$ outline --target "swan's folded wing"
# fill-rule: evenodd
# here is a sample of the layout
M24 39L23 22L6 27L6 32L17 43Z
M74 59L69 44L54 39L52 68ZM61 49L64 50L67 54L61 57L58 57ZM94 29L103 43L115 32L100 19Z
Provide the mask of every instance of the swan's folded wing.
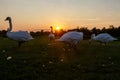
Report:
M33 38L28 32L24 31L19 31L17 32L11 32L8 34L7 34L9 38L19 41L27 41L33 39Z

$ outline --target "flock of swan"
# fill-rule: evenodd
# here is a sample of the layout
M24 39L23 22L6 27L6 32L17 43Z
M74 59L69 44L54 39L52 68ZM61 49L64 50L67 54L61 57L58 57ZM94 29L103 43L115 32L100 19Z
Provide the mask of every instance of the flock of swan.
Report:
M6 35L7 35L7 37L18 42L19 48L21 45L21 44L27 41L34 39L27 31L20 31L12 32L12 22L11 17L8 17L4 20L9 22L9 28ZM78 42L83 40L83 32L69 31L71 32L68 32L62 35L59 39L55 40L56 41L64 42L70 44L71 47L77 47L75 46L79 43ZM93 40L101 42L106 44L107 43L118 39L113 37L109 34L107 33L101 33L100 35L99 33L96 37L94 33L93 35L92 33L91 38L89 41L91 42ZM53 28L51 27L50 26L51 30L51 31L48 37L49 37L50 40L54 40L55 38L55 36L53 32Z

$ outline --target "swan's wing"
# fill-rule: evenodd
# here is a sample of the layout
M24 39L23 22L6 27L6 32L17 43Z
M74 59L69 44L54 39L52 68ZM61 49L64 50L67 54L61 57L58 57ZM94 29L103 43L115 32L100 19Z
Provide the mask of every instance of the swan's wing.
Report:
M111 34L105 33L103 33L98 35L95 37L95 41L96 40L104 42L107 42L115 40L118 40L110 35Z
M30 35L31 34L26 31L20 31L16 33L20 35L19 36L29 39L33 39L34 38Z
M82 32L78 32L72 31L73 32L68 32L63 35L60 39L57 40L59 41L63 41L76 44L78 41L83 39L83 33Z
M79 32L71 31L73 32L68 32L63 35L60 39L62 40L71 39L78 39L83 37L83 34Z
M21 41L27 41L33 39L33 38L28 32L24 31L20 31L16 32L11 32L7 33L7 36L12 39L14 40Z

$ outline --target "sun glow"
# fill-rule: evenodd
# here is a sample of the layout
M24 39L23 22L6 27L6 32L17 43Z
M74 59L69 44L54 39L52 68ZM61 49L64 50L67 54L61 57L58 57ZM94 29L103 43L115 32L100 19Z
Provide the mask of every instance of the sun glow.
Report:
M60 26L56 26L56 30L60 31L59 30L61 29Z

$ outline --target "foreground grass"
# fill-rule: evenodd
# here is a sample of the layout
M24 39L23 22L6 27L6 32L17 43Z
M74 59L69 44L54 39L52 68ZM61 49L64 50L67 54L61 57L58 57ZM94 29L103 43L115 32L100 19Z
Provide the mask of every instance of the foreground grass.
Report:
M21 48L19 48L17 47L17 43L13 41L6 38L1 39L0 42L0 80L91 80L120 80L120 54L120 43L119 41L110 43L106 46L100 44L96 42L93 42L90 46L87 41L88 40L85 40L79 43L76 50L69 49L67 46L61 43L49 41L46 35L41 37L35 38L35 39L24 44L23 44ZM12 59L8 60L6 58L11 55Z

